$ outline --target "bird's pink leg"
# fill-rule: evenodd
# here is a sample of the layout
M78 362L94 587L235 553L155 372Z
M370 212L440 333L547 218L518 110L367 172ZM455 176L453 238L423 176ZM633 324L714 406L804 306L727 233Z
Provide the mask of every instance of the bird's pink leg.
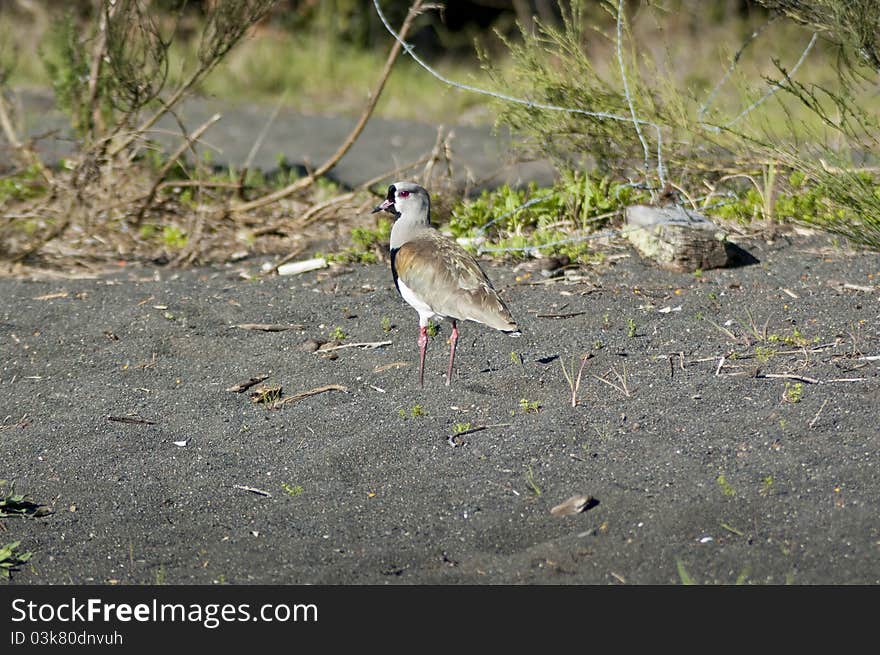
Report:
M450 355L446 381L446 385L449 386L451 382L455 353L456 344L459 334L457 328L456 320L452 320L452 330L450 338Z
M423 388L424 365L425 363L426 349L428 341L427 328L426 326L420 326L419 333L418 343L420 350L419 379L419 386Z

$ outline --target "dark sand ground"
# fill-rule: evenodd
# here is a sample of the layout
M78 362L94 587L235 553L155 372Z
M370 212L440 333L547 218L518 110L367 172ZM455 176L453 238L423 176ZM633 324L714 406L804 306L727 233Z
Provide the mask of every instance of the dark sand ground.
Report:
M487 267L524 329L519 341L470 323L463 324L454 385L444 386L448 324L430 344L425 389L416 386L416 313L397 297L386 266L344 268L250 282L239 271L257 272L258 263L208 270L123 269L98 279L0 280L0 477L54 512L40 517L0 519L0 544L18 540L34 557L12 576L20 584L80 583L681 583L683 576L709 583L880 584L880 256L836 249L824 238L793 237L775 242L742 241L760 263L695 275L658 271L623 246L607 264L546 285L509 267ZM345 386L270 409L226 388L260 374L283 386L283 398L330 384ZM337 349L335 360L302 348L310 340L324 341L339 327L346 343L391 341L386 347ZM560 368L590 350L576 408ZM596 499L584 512L560 518L549 509L577 493ZM246 323L296 324L302 327L270 333L234 327ZM467 425L487 428L449 438Z

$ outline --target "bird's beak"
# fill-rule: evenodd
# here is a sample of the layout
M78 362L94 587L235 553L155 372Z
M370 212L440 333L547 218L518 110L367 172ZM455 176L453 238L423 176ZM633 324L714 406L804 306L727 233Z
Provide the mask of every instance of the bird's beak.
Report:
M386 199L379 205L374 208L371 213L376 213L382 211L390 211L391 213L395 213L394 208L394 201L390 199Z

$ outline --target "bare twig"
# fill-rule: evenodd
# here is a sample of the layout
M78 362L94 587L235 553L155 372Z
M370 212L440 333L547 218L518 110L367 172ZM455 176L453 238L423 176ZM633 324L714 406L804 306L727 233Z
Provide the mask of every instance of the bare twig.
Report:
M194 74L191 78L175 91L168 100L160 100L161 108L152 116L137 128L130 132L110 150L109 155L111 159L117 156L138 138L152 128L158 120L174 106L195 83L198 79L200 75Z
M272 113L251 148L243 165L238 181L239 197L244 199L244 190L246 177L254 158L265 140L271 127L274 123L287 97L287 90L285 90Z
M360 135L372 114L402 48L400 41L395 41L387 58L377 86L371 95L358 121L346 139L332 156L320 166L305 177L281 189L251 201L233 204L231 208L232 212L240 212L247 211L273 203L309 186L333 168L348 151ZM408 13L400 30L400 34L404 36L408 33L415 19L422 9L423 0L416 0L410 8Z
M813 419L812 419L808 425L809 428L812 429L819 419L822 412L829 401L830 400L826 398Z
M444 141L443 132L444 128L442 125L437 128L437 134L434 146L431 151L430 155L422 176L422 186L427 188L430 187L430 183L433 176L433 171L434 167L441 157L441 151Z
M18 150L22 150L22 144L14 127L10 116L8 112L7 105L2 93L0 91L0 125L7 140L14 149Z
M217 188L238 189L241 185L237 182L230 182L194 179L192 180L180 180L164 181L159 185L159 189L163 190L167 188L184 187L211 188Z
M260 236L265 234L269 234L285 227L289 229L304 227L311 223L321 212L328 208L345 202L351 199L356 195L355 192L349 192L334 197L323 202L315 204L311 207L301 216L292 221L287 219L257 229L252 232L253 236Z
M617 10L616 23L617 21L617 41L616 45L618 62L625 96L627 101L635 130L644 152L644 166L645 174L647 177L650 161L650 151L641 129L640 122L638 118L630 91L627 78L626 69L623 59L622 50L622 28L624 12L623 0L619 0ZM646 176L646 182L649 186L652 199L656 198L655 190L652 188Z
M211 222L218 222L225 213L222 211L207 211L204 207L200 207L191 217L187 230L187 240L185 248L181 251L175 259L170 262L170 266L178 266L191 264L195 261L199 254L202 234L209 215L213 218Z
M612 382L602 377L594 375L593 377L606 384L616 389L622 393L627 397L631 397L631 393L628 387L626 376L626 366L624 363L623 368L623 373L621 374L613 367L609 372L613 373L619 382L617 383Z
M765 373L759 373L754 377L759 378L788 379L792 379L810 384L818 384L821 382L814 378L809 377L797 374L781 373L783 374Z
M391 345L394 342L390 341L364 342L351 343L332 346L322 346L314 352L318 354L342 349L355 348L374 349Z
M876 173L880 172L880 167L873 166L863 167L841 167L829 165L825 159L819 158L818 160L824 171L834 174L847 173Z
M248 330L271 332L276 332L294 329L303 329L305 325L299 324L273 324L251 323L244 323L230 326L231 327Z
M157 123L162 116L172 110L193 87L213 70L223 57L244 35L248 27L265 15L271 8L271 2L261 2L255 7L248 7L247 3L233 4L235 3L212 3L212 13L208 15L207 41L203 40L203 45L207 44L204 52L199 52L199 64L190 76L173 91L168 99L159 98L160 107L139 126L114 145L108 154L111 159L115 158ZM234 16L228 13L230 9L234 12L239 8L244 9L244 13ZM225 23L218 28L217 20ZM239 18L242 22L235 22L234 18Z
M182 135L184 139L187 139L189 132L183 120L174 108L168 108L167 113L173 118L177 125L179 131L175 132L170 130L165 130L157 128L150 130L150 134L159 134L166 133L172 136ZM133 150L129 158L133 162L137 154L137 150ZM198 158L198 152L190 145L190 149L194 157Z
M100 109L97 104L98 94L98 83L101 75L101 71L107 52L107 32L108 22L115 14L119 5L115 3L106 3L100 12L98 28L98 33L91 56L88 84L88 95L87 106L90 123L89 128L90 135L94 136L97 128L98 133L104 130Z
M267 379L270 376L267 374L262 374L241 383L239 383L227 388L226 391L238 393L241 393Z
M44 178L47 183L51 184L53 180L52 174L43 164L37 155L30 149L24 146L17 134L7 107L6 101L0 87L0 127L9 143L25 160L29 164L36 167Z
M395 178L402 172L407 170L416 168L429 161L432 156L433 155L429 153L415 161L397 167L379 175L359 185L359 189L365 189L369 190L372 186L383 180Z
M603 120L613 120L629 123L633 123L633 118L605 112L596 112L533 101L469 85L456 82L445 77L430 66L414 52L413 47L404 41L404 34L395 32L382 11L378 0L373 0L374 7L385 28L406 51L406 52L416 63L441 82L452 87L535 109L566 113L597 118ZM640 125L646 125L655 129L657 141L657 174L661 187L666 185L662 154L662 133L659 125L655 123L641 119L636 119Z
M403 171L417 167L428 161L432 155L428 154L413 162L397 167L371 179L363 183L354 191L336 196L324 202L313 205L301 216L292 220L287 218L254 230L252 234L256 236L267 234L283 229L290 230L302 228L312 223L325 210L348 201L356 197L358 190L366 189L383 180L395 177ZM262 275L270 275L277 272L278 267L296 257L303 249L299 249L294 253L287 256Z
M512 424L509 423L500 423L496 424L491 424L475 426L468 429L457 432L454 436L463 436L469 434L475 433L483 430L495 428L508 427Z
M742 341L733 332L722 326L718 324L710 319L703 317L706 321L729 337L732 341L737 342Z
M189 148L192 143L196 142L207 129L221 119L221 114L215 114L191 134L187 136L184 142L178 148L168 159L158 173L138 212L133 221L135 226L139 225L142 220L145 213L152 203L160 186L171 169L176 164L179 157Z
M0 431L6 430L14 428L24 428L32 422L26 413L15 423L9 424L5 422L12 417L8 415L4 420L2 424L0 424Z
M337 384L330 384L319 387L277 400L268 405L268 409L277 409L286 404L295 402L311 396L331 391L337 391L348 392L347 387Z
M107 420L115 422L119 422L123 423L132 424L155 425L155 422L147 419L138 418L134 417L121 416L108 416Z
M716 95L729 78L735 69L742 55L748 46L778 17L778 14L772 16L762 25L753 31L746 39L732 58L730 65L723 77L715 86L699 109L697 118L701 121L706 112L711 105Z
M729 128L760 105L779 90L782 88L782 84L776 81L765 93L762 97L744 109L735 117L724 126L725 129ZM818 32L814 32L811 39L798 60L789 73L784 71L787 79L795 74L804 61L816 42L819 36Z
M235 484L237 485L233 485L234 488L256 494L262 496L267 497L271 497L272 495L270 492L256 488L248 486L241 485Z
M43 246L61 235L67 228L70 225L75 207L76 194L72 194L65 209L60 212L60 216L52 228L46 233L40 236L16 253L9 258L13 262L21 261L40 250Z
M874 286L858 285L850 283L843 283L842 288L846 289L859 291L867 293L871 293L877 289Z
M550 313L536 314L536 318L541 318L564 319L578 316L588 313L585 311L576 311L578 312L562 313Z
M568 371L562 358L560 357L560 362L562 370L571 390L571 396L570 401L571 407L576 407L578 403L577 397L581 383L583 370L588 359L592 357L592 352L588 352L581 356L581 362L576 377L572 378L573 366L571 375Z

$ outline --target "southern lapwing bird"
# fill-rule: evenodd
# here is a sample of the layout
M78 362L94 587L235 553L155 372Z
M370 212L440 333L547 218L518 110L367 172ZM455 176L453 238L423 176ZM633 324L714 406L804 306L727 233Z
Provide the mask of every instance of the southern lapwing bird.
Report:
M451 319L452 327L446 385L451 383L458 331L457 322L467 320L483 324L514 336L521 335L509 310L474 257L456 243L444 236L430 224L430 196L422 186L408 182L399 182L389 186L386 199L372 211L386 211L397 217L391 232L390 242L392 275L398 292L419 314L419 386L423 386L425 357L428 338L427 331L428 321L435 317Z

